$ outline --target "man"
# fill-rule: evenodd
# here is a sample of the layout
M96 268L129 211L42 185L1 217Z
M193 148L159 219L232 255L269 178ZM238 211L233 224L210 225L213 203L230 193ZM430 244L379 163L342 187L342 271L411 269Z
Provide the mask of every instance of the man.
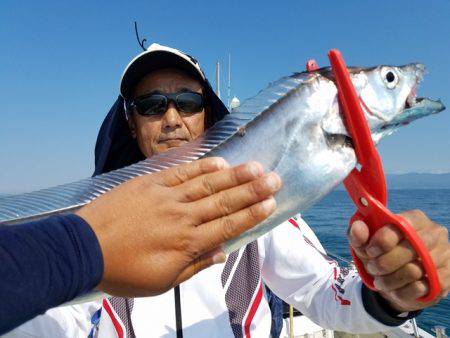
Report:
M278 296L294 306L321 326L349 332L371 332L382 331L402 323L408 318L416 315L414 311L429 305L420 303L415 300L426 292L424 285L418 286L424 274L413 269L418 265L411 249L393 229L384 226L368 243L367 228L363 223L356 223L350 233L351 243L366 263L382 292L376 293L364 287L356 273L340 267L328 258L314 234L298 214L257 240L229 255L225 264L214 266L201 272L175 289L156 297L129 299L113 297L102 301L102 309L94 313L92 335L99 337L250 337L264 337L269 335L271 320L265 293L265 284ZM191 57L171 48L153 44L148 50L134 59L125 70L121 83L121 96L108 115L101 129L96 148L96 175L179 146L196 138L211 124L225 116L226 110L211 88L197 62ZM404 214L416 227L432 255L436 252L450 254L450 248L447 236L440 227L419 213ZM435 264L439 268L443 292L447 291L450 283L449 270L444 261L436 255ZM58 313L48 314L61 327L68 326ZM63 330L53 332L55 336L65 334ZM279 184L273 176L273 186ZM31 322L27 332L31 331ZM125 104L126 114L122 109Z

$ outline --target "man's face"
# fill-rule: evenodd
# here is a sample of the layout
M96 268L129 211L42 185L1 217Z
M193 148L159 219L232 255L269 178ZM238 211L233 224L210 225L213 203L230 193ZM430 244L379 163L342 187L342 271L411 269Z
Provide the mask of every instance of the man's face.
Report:
M166 151L170 148L180 146L199 137L205 131L205 110L195 113L186 113L178 110L173 102L170 103L166 112L158 116L144 116L140 115L135 111L130 117L129 124L133 137L136 137L140 149L147 158L159 153ZM161 69L148 74L135 86L133 94L133 98L154 92L169 94L187 90L195 92L202 93L202 87L199 81L182 71L175 69Z

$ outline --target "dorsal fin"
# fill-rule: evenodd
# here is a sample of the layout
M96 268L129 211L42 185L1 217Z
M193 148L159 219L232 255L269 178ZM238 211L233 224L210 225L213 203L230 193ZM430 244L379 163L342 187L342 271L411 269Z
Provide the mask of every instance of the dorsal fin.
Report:
M258 115L287 95L292 90L296 88L307 79L306 73L298 73L291 76L287 76L269 84L268 86L253 97L244 101L241 106L238 107L232 111L233 114L244 113L252 113Z

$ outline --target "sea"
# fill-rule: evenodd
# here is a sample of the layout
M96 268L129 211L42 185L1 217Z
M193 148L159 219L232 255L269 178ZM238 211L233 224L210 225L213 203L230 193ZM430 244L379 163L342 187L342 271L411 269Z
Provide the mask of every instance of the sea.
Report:
M321 201L301 215L315 232L321 241L326 250L336 255L343 257L348 260L351 260L346 233L348 225L348 221L355 211L355 207L345 191L335 190ZM425 189L409 190L391 190L388 194L388 206L390 210L397 213L402 211L414 209L420 209L426 213L431 220L445 226L450 230L450 189L443 189L429 190ZM448 336L450 329L450 295L436 305L425 310L417 317L417 321L420 327L433 334L432 329L436 326L442 326L446 327Z

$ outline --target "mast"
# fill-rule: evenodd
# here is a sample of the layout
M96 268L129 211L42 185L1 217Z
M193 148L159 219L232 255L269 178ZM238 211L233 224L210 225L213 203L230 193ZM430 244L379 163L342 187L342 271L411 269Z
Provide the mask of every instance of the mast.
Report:
M227 103L227 107L230 107L231 88L231 53L229 53L228 58L228 78Z
M219 61L217 61L216 66L216 93L219 98L220 98L220 65Z

